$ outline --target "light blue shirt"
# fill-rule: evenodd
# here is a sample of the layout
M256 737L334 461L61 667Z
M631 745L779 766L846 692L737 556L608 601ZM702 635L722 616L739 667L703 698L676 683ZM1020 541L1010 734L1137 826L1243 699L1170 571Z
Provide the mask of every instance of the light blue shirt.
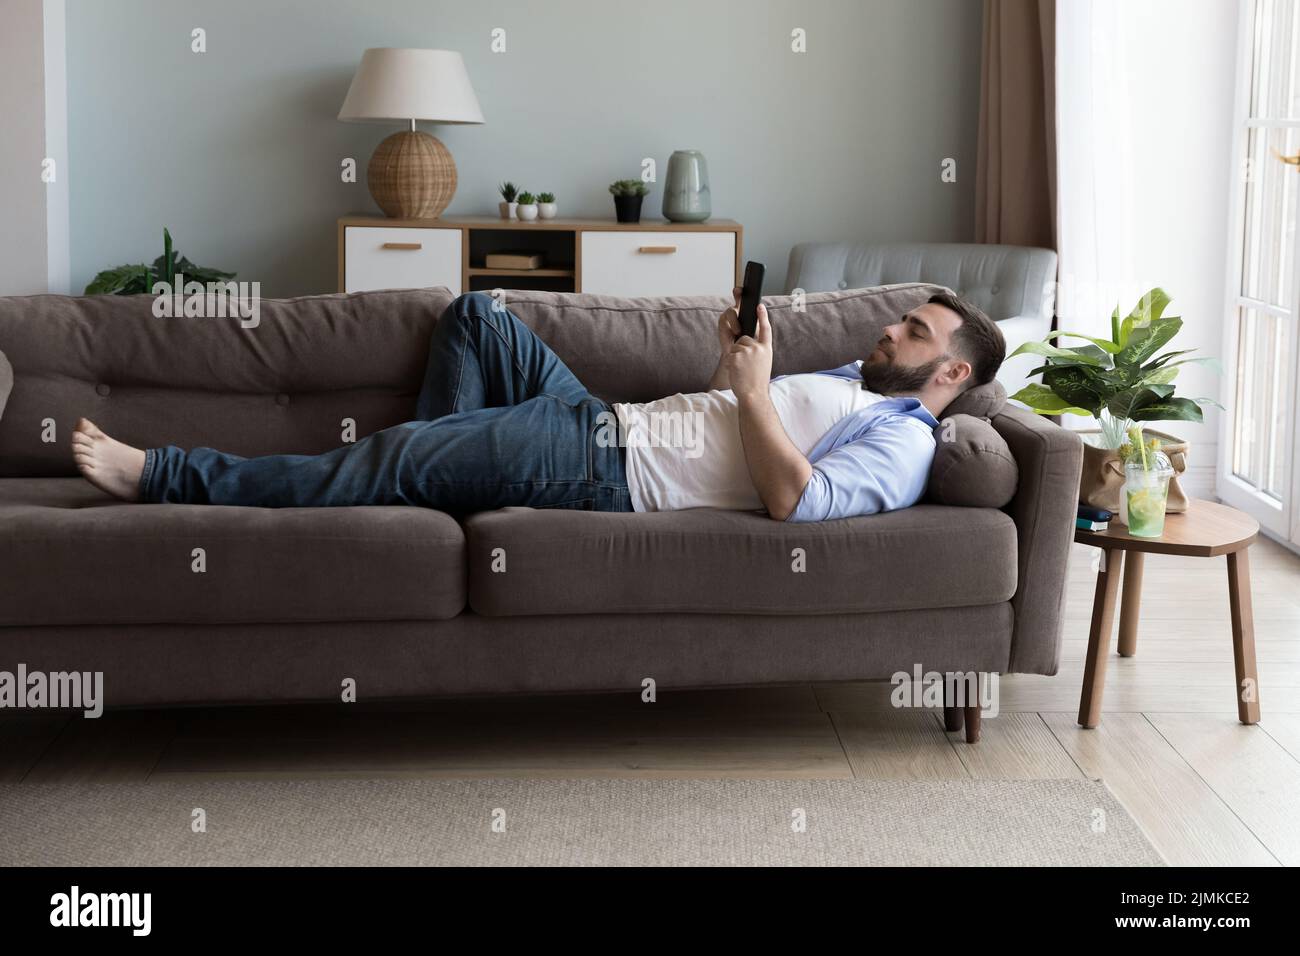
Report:
M798 503L786 520L793 522L820 521L900 509L916 503L925 492L936 445L934 431L940 423L916 397L888 397L841 419L821 438L807 456L813 471ZM861 381L860 363L854 363L818 373Z

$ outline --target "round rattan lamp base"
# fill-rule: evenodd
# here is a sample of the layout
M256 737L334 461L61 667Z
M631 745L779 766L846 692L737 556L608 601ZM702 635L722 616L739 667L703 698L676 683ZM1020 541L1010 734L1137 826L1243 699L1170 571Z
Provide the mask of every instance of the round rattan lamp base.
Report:
M420 131L401 131L381 141L370 160L367 171L368 186L374 200L389 218L438 218L451 201L457 187L457 172L451 153L436 137Z

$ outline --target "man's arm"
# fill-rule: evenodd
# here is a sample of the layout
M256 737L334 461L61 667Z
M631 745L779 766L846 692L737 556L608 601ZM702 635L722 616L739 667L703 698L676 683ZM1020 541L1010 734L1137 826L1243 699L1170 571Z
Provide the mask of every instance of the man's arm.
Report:
M783 521L795 510L812 475L812 467L802 453L793 445L785 431L768 394L765 392L750 399L740 398L739 403L740 431L748 469L753 483L771 518Z
M757 340L746 336L736 340L719 367L725 372L738 399L740 433L750 477L771 518L784 521L795 509L812 475L812 468L805 456L794 446L787 435L771 400L769 390L772 360L772 334L765 307L760 304L758 312Z
M915 504L925 493L936 443L929 430L915 419L899 414L887 414L876 418L865 434L820 457L813 466L811 477L795 507L786 519L792 522L820 521L895 510Z

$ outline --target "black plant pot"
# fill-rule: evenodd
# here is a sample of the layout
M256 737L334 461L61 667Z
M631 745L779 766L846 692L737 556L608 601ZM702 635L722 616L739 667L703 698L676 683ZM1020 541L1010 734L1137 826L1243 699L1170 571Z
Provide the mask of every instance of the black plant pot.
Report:
M639 195L613 195L616 209L616 220L621 223L636 223L640 221L641 208L644 197Z

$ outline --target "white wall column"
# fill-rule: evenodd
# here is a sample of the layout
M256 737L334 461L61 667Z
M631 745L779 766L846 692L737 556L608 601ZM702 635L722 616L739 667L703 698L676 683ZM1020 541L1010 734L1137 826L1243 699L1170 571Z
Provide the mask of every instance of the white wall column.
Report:
M0 140L0 209L5 227L0 233L0 294L9 295L67 291L70 277L66 99L65 0L5 0L0 7L0 116L4 116L5 134Z

